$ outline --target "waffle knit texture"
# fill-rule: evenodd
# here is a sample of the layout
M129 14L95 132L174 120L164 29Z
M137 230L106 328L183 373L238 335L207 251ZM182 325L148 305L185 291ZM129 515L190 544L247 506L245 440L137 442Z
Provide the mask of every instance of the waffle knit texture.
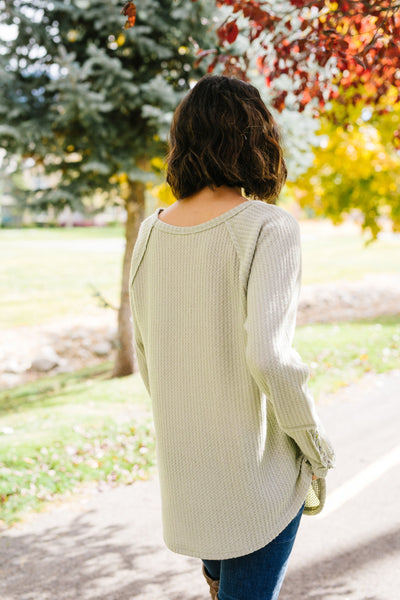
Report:
M129 289L134 335L134 344L141 376L152 401L161 496L164 541L169 549L180 554L207 559L225 559L245 555L263 547L279 534L298 513L310 487L313 473L324 479L335 461L334 451L317 413L314 401L308 387L309 369L292 346L301 281L301 251L299 223L283 208L257 200L248 200L207 222L192 226L178 227L158 219L159 208L142 222L132 256Z

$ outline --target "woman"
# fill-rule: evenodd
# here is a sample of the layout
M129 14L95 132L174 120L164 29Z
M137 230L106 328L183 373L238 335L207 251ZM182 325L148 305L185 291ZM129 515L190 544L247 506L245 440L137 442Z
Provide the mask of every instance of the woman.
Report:
M142 222L132 257L130 291L135 347L140 373L152 401L162 505L163 532L166 545L171 551L200 558L212 598L222 600L268 600L277 599L312 480L324 481L328 470L334 466L334 452L317 413L308 386L309 370L292 346L301 278L300 228L294 216L274 204L287 175L276 125L255 87L236 79L207 75L196 84L177 108L171 128L167 180L178 200L166 209L160 208Z

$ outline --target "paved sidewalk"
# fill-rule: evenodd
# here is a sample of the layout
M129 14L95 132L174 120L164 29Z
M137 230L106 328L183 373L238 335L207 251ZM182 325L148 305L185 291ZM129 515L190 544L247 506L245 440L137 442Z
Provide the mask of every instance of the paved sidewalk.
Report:
M384 375L369 375L334 396L327 396L317 407L337 452L337 467L327 475L328 499L325 509L319 516L303 517L279 600L397 600L400 596L400 516L398 505L400 494L398 417L400 394L400 370ZM5 600L204 600L210 597L202 576L200 560L174 554L165 547L162 539L158 482L154 480L99 492L91 486L80 496L35 516L3 533L0 538L0 599Z

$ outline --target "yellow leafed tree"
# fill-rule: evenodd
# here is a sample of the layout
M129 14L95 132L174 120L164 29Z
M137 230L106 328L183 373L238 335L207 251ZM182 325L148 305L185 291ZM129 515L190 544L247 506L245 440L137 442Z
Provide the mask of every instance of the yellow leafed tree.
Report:
M346 118L340 115L341 106L334 106L335 119L325 117L321 119L320 138L320 147L315 150L315 159L312 167L294 183L288 184L293 195L303 208L311 207L316 215L330 217L335 224L342 222L344 216L354 209L359 209L362 229L370 234L367 243L375 239L381 228L380 217L386 216L391 222L394 231L400 231L400 152L393 146L393 132L400 126L400 107L390 103L390 93L385 99L385 114L380 114L367 106L363 108L354 108Z

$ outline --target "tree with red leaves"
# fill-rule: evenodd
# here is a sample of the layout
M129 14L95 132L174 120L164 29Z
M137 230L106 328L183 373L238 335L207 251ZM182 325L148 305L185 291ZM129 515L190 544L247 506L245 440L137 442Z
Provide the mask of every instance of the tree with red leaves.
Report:
M302 111L310 101L314 100L316 114L324 109L327 103L333 99L344 102L339 89L354 89L354 95L345 94L345 98L353 104L359 101L379 105L389 89L395 85L400 98L400 0L337 0L333 2L326 0L290 0L258 2L254 0L216 0L217 7L230 10L228 16L217 28L217 47L198 50L198 62L206 59L210 60L208 67L210 74L218 67L223 74L239 76L246 80L250 63L248 51L237 51L235 44L239 34L248 38L250 53L256 48L258 66L265 78L266 85L274 87L274 82L282 75L286 75L296 82L293 92L296 98L298 111ZM277 88L274 94L273 104L276 109L282 110L286 103L287 91ZM364 95L358 94L356 88L363 85ZM127 6L133 11L133 3L129 2Z
M249 62L247 52L240 54L235 52L234 42L240 33L247 36L251 46L257 44L257 63L265 78L268 87L282 75L288 75L296 84L293 91L296 97L299 112L312 100L316 99L316 109L322 111L330 100L346 101L340 97L340 90L353 88L355 93L344 97L353 104L359 101L379 105L392 85L398 89L397 102L400 99L400 0L338 0L331 2L324 0L286 0L282 2L258 2L254 0L216 0L218 6L230 6L231 12L217 30L219 44L215 49L215 54L208 70L213 71L217 64L222 64L224 74L240 71L243 78L247 78ZM282 110L286 102L286 90L277 90L273 102L276 109ZM364 94L357 95L356 87L363 85Z

